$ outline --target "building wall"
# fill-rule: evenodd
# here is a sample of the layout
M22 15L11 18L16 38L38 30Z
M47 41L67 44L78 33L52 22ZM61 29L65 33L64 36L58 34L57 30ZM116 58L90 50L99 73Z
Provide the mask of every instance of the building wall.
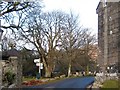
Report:
M106 9L107 7L107 17L106 15L107 20L107 24L105 24L105 7L104 7L102 2L99 2L99 4L96 10L98 15L98 41L99 53L100 51L99 55L98 64L99 62L100 66L103 66L104 64L104 47L105 43L104 43L106 39L103 37L105 37L105 33L107 33L108 40L107 43L107 47L108 45L107 49L108 53L107 58L107 65L115 64L115 63L119 61L120 51L120 38L119 40L120 34L120 2L107 2L106 5L107 3ZM105 28L106 26L104 25L107 25L107 32L105 32Z

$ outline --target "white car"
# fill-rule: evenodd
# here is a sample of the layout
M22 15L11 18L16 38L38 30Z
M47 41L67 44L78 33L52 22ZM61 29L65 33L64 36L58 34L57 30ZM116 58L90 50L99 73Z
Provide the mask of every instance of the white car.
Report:
M96 73L96 76L103 76L104 75L103 72L101 73Z
M113 76L116 77L117 75L117 73L110 73L109 76Z

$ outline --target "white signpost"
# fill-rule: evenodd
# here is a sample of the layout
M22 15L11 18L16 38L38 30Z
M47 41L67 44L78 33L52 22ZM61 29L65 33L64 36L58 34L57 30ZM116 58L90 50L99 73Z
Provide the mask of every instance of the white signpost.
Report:
M34 59L34 63L40 63L40 59Z
M43 69L43 63L40 63L40 58L38 59L34 59L34 63L36 63L36 66L40 67L39 68L39 72L41 78L41 69Z

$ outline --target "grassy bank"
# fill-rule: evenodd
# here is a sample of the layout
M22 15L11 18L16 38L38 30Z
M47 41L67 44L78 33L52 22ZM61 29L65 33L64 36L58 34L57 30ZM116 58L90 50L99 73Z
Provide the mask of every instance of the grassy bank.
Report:
M111 90L120 90L120 81L116 80L107 80L103 83L103 87L99 90L106 90L106 88L108 88ZM110 89L110 88L111 88L112 89Z
M35 77L24 77L23 76L22 81L26 81L35 80L37 78Z

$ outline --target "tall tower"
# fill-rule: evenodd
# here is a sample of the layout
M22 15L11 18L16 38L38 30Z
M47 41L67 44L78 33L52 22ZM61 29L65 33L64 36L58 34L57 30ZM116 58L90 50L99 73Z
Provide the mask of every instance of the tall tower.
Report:
M101 67L103 71L104 70L105 72L106 67L110 65L116 64L116 62L118 62L120 58L120 1L118 2L109 2L109 0L105 2L102 2L105 0L101 0L99 3L97 8L96 11L98 15L98 45L100 52L99 56L98 63Z

